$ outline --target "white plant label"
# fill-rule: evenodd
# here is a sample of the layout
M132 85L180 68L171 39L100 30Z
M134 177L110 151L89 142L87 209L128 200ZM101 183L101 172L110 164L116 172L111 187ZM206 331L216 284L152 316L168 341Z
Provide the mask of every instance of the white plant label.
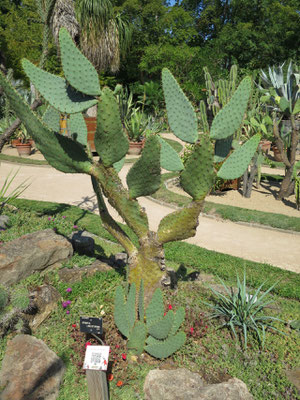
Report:
M110 346L96 346L90 345L86 347L85 360L84 359L83 369L98 370L106 371L108 366L109 350Z

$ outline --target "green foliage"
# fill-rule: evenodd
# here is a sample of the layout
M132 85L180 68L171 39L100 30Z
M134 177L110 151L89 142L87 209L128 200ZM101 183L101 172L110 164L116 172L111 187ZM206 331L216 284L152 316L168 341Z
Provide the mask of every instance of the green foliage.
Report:
M157 191L160 185L160 145L158 140L155 135L146 139L146 143L141 156L137 162L133 165L128 173L126 178L131 198L137 198L137 197L149 195Z
M27 308L29 305L30 300L29 299L28 291L25 287L21 287L19 288L14 290L11 294L10 301L12 305L12 306L21 311Z
M211 289L216 297L216 304L213 305L204 303L211 307L212 311L210 318L220 318L225 320L221 327L230 327L236 339L238 339L236 328L241 332L244 338L244 349L247 350L247 338L248 332L254 332L262 348L264 347L265 337L265 332L266 328L271 328L276 331L280 332L271 324L275 321L282 321L279 319L274 317L263 315L261 312L273 301L266 301L265 298L269 292L273 289L276 284L273 285L266 290L263 294L261 290L265 283L261 284L253 295L247 294L246 279L246 274L244 270L244 277L242 282L237 274L237 293L231 287L231 291L220 278L220 281L225 290L226 294L217 291L212 288Z
M101 93L97 71L86 57L84 57L75 44L65 28L62 28L59 33L59 39L61 54L61 59L65 76L68 82L77 90L87 95L100 95ZM82 79L83 75L85 79Z
M126 117L124 120L124 124L126 128L128 136L130 141L135 142L141 142L144 134L148 125L148 119L144 113L137 108L133 108L130 113L130 116Z
M25 184L28 182L28 178L22 183L8 193L8 191L16 176L19 170L18 170L13 174L12 170L5 179L4 183L3 184L1 188L0 186L0 216L3 211L4 205L8 204L16 199L28 188L30 184Z
M127 153L129 145L128 140L123 130L118 105L115 97L112 91L108 88L104 88L98 105L97 122L97 128L94 139L95 147L104 165L109 166L121 160Z
M136 315L136 290L134 285L131 285L127 299L128 301L124 300L124 290L119 285L116 290L114 316L116 325L120 332L129 339L127 344L128 350L140 355L144 350L154 357L162 359L168 357L175 352L184 344L186 336L183 332L176 333L180 327L184 319L185 313L183 307L179 308L175 314L171 309L164 316L164 309L162 293L160 289L156 289L152 297L146 310L146 316L144 319L143 302L143 283L141 280L141 286L138 303L138 317L135 321Z
M0 286L0 315L7 304L9 298L7 289L1 285Z

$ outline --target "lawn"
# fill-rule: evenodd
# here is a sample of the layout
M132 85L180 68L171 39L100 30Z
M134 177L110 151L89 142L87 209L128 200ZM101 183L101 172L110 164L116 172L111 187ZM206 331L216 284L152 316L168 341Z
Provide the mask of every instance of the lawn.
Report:
M245 381L255 399L300 399L295 387L286 379L285 370L300 367L299 355L300 337L298 331L291 329L290 321L300 319L300 275L273 267L260 264L206 250L184 243L172 243L165 246L167 266L174 268L177 272L178 282L177 288L164 291L166 309L170 304L175 311L182 305L186 311L186 318L182 328L187 333L187 341L179 351L164 361L156 360L146 354L137 362L128 357L124 360L121 355L126 353L125 341L115 327L112 315L115 286L124 283L125 275L124 269L115 269L110 272L97 274L72 285L61 282L56 270L45 275L35 274L18 284L31 288L46 282L51 284L58 289L64 300L71 300L70 314L59 304L56 311L39 327L35 336L44 340L65 362L67 368L58 400L87 400L88 396L84 372L81 368L87 339L96 342L80 333L78 327L80 315L98 316L104 310L104 340L111 348L109 370L113 377L109 384L111 398L119 400L143 399L142 390L144 378L150 369L184 367L201 374L208 383L219 382L233 376ZM254 335L249 337L247 351L243 350L242 343L236 342L228 329L218 329L219 322L208 319L209 308L204 302L214 302L214 297L208 286L218 287L217 275L230 285L234 285L236 281L236 273L242 274L245 269L248 278L247 284L251 294L261 283L265 282L264 289L279 281L268 297L274 301L264 313L281 318L285 323L276 322L275 326L284 332L285 336L275 331L266 331L266 343L264 349L260 348ZM123 250L104 229L98 216L69 205L19 200L15 202L19 209L18 213L10 211L11 227L1 233L1 241L7 241L27 233L42 229L51 228L64 235L68 235L74 230L85 229L97 235L95 257L80 256L76 254L61 267L71 268L75 265L81 267L91 263L98 257L107 257ZM0 361L4 357L6 337L0 345ZM71 285L72 293L65 291ZM198 273L201 279L194 280ZM128 234L132 236L131 232L127 229Z

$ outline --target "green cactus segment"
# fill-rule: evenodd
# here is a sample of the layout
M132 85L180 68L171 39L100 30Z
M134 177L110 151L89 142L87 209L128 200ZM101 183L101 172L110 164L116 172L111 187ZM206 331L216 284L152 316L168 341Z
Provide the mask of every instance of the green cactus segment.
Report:
M123 167L125 163L125 157L123 158L119 161L113 164L113 166L117 172L120 172Z
M168 336L172 328L174 321L174 313L171 309L162 319L152 324L151 325L147 324L148 329L148 333L152 336L157 339L166 339Z
M184 167L182 162L181 159L178 154L164 139L159 136L157 136L159 141L161 145L161 167L169 171L179 171L183 169Z
M129 143L122 127L118 104L112 91L108 88L104 88L98 104L97 123L97 128L94 139L95 147L102 161L105 166L110 166L119 161L126 155L129 147Z
M50 106L48 106L43 116L43 120L49 129L55 132L60 132L60 112L54 108Z
M181 89L176 80L168 69L164 68L162 72L162 82L168 117L169 125L176 136L182 140L191 143L195 143L198 137L197 122L197 118L193 107Z
M0 71L0 83L9 101L17 116L21 119L29 133L35 141L38 148L53 167L63 172L70 173L90 173L92 165L82 146L71 139L50 131L46 126L32 111L19 95L7 81L2 73Z
M131 326L127 310L127 305L125 302L125 297L123 288L119 285L116 289L114 307L114 317L115 323L120 332L126 337L128 338L130 335L130 331L132 328L132 324Z
M146 196L152 194L158 190L160 186L161 182L160 167L160 145L159 141L156 136L150 136L146 141L142 154L138 161L134 164L127 175L127 183L129 190L130 197L134 199L140 196Z
M145 313L144 312L144 286L143 279L141 279L140 286L138 301L138 313L140 321L144 322Z
M216 139L215 145L215 149L214 162L218 163L224 161L224 160L228 155L231 149L232 144L233 136L231 136L225 139L217 140Z
M64 73L67 80L76 90L88 95L100 95L101 91L98 78L98 75L95 69L88 59L81 53L74 43L66 28L62 28L59 33L59 38L62 64Z
M75 91L72 87L68 86L66 81L62 78L51 74L37 67L29 61L23 58L22 65L24 70L30 80L41 94L52 106L60 111L60 112L69 114L81 112L97 104L97 100Z
M87 145L87 127L83 116L82 113L78 113L74 114L71 114L69 118L68 125L68 127L73 139L77 141L83 145Z
M176 335L168 337L167 339L163 341L159 341L151 340L151 344L146 345L145 347L145 351L146 351L152 356L161 359L166 358L173 354L175 352L185 343L186 337L185 333L184 332L180 332L176 334Z
M131 332L130 331L130 336L127 345L128 350L138 355L140 355L143 351L146 339L147 333L146 327L144 323L140 321L136 321L136 322Z
M136 318L135 306L136 298L136 287L135 283L132 283L130 287L127 299L126 308L127 308L127 312L129 324L130 331L134 325Z
M158 321L162 319L164 312L164 308L162 292L159 288L157 289L156 289L148 306L146 310L146 322L147 326L149 326Z
M225 179L234 179L238 178L243 175L255 153L259 144L261 137L259 134L256 134L242 146L236 150L227 158L218 172L218 177Z
M211 138L216 139L224 139L228 137L233 135L234 133L240 126L247 108L248 101L251 93L251 80L248 76L242 81L230 100L217 114L212 123L210 134Z
M192 201L189 205L182 209L169 214L162 219L159 225L157 235L160 243L166 243L171 241L182 240L186 239L195 235L198 224L198 218L201 211L204 203L200 200L201 201Z
M181 325L184 321L185 317L185 309L182 307L180 307L176 312L174 315L174 319L172 328L170 332L170 335L175 335L177 331Z
M201 135L199 142L195 145L194 149L187 162L185 168L182 172L180 178L180 183L185 192L192 196L193 200L203 200L212 187L215 177L213 166L213 147L207 135Z

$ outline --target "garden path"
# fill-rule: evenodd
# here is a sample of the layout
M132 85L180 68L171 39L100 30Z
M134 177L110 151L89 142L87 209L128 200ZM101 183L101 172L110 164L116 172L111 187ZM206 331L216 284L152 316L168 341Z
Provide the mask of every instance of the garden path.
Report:
M251 226L201 216L195 237L189 239L186 241L208 249L254 261L266 263L288 270L300 273L300 235L296 233L286 232ZM50 167L22 165L20 170L14 182L15 186L29 177L32 183L30 187L23 193L22 197L28 199L59 202L75 205L97 212L96 200L89 177L82 174L64 174ZM145 208L149 217L150 229L156 230L160 221L164 216L173 211L171 207L163 205L144 197L139 199L141 206ZM15 167L6 162L2 162L0 169L0 188L8 173ZM123 181L131 164L125 164L121 172L121 177ZM121 218L110 208L112 215L122 223Z

